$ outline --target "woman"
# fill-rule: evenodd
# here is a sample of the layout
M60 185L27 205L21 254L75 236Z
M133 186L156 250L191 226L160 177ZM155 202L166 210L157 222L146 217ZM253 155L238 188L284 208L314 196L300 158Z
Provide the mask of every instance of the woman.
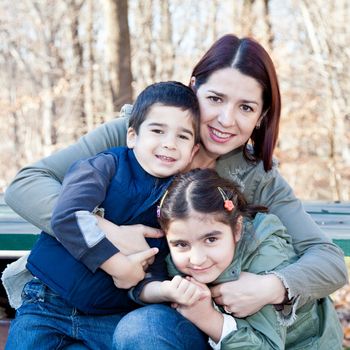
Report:
M269 56L260 44L249 38L239 39L233 35L227 35L216 41L192 71L190 84L196 92L199 101L201 114L201 134L202 146L191 167L215 167L221 176L228 178L239 184L248 202L267 206L271 212L279 217L292 237L295 250L300 257L299 261L273 274L259 275L243 273L238 281L229 282L213 287L211 291L216 303L222 305L236 316L241 317L254 313L266 304L280 304L287 323L293 319L294 309L310 300L325 297L346 283L347 274L342 253L322 232L305 212L300 201L296 199L291 188L280 175L272 159L272 155L277 139L281 106L279 89L275 69ZM104 125L83 137L75 144L20 171L6 193L6 202L17 212L26 219L47 232L52 232L49 226L51 213L60 189L60 184L68 167L77 159L90 156L111 147L125 144L127 118L120 118ZM152 305L134 311L123 318L117 329L118 348L145 348L149 342L149 347L167 349L169 343L182 349L193 347L204 336L179 314L163 305ZM156 230L138 225L128 243L120 232L125 228L102 222L102 227L113 233L113 241L125 254L146 248L144 236L155 236L159 234ZM11 279L22 273L20 260L4 274ZM11 286L7 287L20 293L22 287ZM137 331L137 337L130 332L130 328ZM130 325L126 333L123 325ZM126 107L123 115L129 115Z

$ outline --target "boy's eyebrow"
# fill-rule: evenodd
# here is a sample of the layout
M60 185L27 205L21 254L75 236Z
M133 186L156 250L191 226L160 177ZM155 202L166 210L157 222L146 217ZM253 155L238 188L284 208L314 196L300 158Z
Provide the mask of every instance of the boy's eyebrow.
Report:
M151 127L157 126L160 127L166 127L166 124L159 123L153 122L151 123L149 123L148 126ZM192 137L193 135L193 134L192 130L182 127L180 127L180 130L183 132L190 134Z

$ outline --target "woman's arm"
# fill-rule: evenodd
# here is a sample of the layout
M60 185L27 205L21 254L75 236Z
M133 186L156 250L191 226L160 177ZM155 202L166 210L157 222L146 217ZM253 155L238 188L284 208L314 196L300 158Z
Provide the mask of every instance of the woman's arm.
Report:
M269 207L269 212L277 215L287 229L292 238L293 246L300 259L296 262L282 269L278 274L284 284L288 289L288 295L290 299L294 297L299 297L298 305L300 306L311 300L322 298L330 294L347 283L347 271L343 254L340 248L332 242L305 211L300 201L295 196L292 190L276 169L272 169L264 184L262 181L255 192L254 203L260 203Z
M5 194L5 201L12 209L25 219L46 232L53 234L50 223L52 212L57 200L61 187L61 183L68 168L76 161L96 154L111 147L125 145L128 118L119 118L104 124L93 131L80 138L78 142L56 153L22 169L16 176L14 180L8 188Z

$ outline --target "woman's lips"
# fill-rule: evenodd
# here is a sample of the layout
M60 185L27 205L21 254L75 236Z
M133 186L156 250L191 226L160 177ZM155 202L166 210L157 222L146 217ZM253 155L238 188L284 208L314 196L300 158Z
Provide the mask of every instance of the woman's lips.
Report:
M212 127L208 126L209 132L209 134L212 140L219 143L225 143L232 139L233 136L234 138L234 134L220 131L219 130Z

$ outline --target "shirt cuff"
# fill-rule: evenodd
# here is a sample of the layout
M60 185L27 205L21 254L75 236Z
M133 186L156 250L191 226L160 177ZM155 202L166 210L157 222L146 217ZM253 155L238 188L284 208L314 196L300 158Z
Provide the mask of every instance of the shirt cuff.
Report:
M237 324L233 316L225 314L222 314L224 318L224 320L222 332L220 340L216 344L210 337L208 341L211 347L215 350L220 350L221 348L221 343L224 338L230 333L233 331L237 330Z

